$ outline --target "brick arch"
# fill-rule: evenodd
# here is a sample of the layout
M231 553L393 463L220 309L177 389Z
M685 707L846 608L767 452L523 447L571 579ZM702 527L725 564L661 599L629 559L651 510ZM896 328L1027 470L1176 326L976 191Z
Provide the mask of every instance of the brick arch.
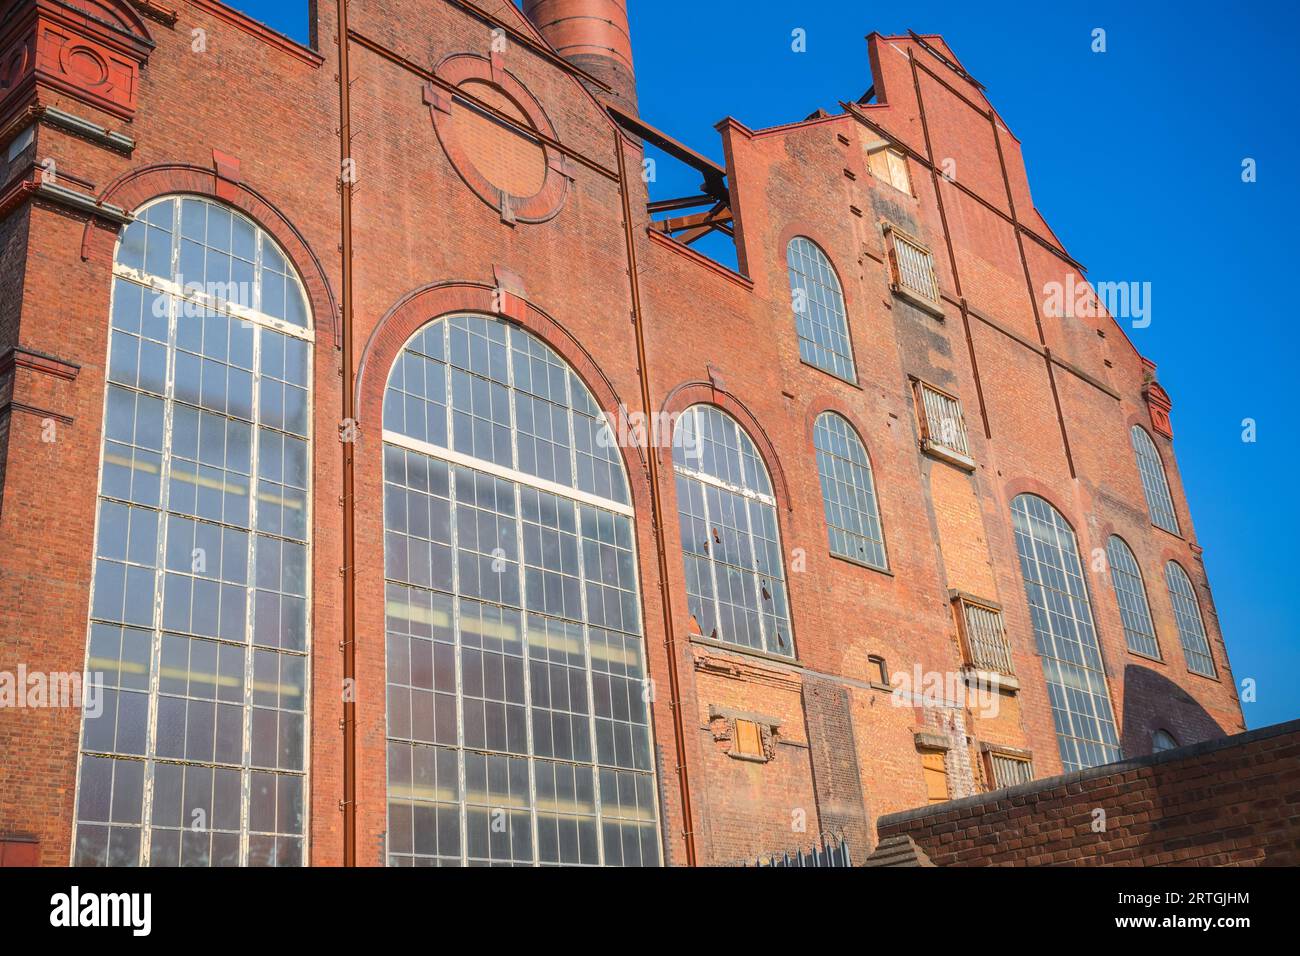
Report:
M1010 509L1015 499L1024 494L1032 494L1045 500L1066 520L1077 540L1081 539L1082 523L1070 517L1070 509L1062 508L1056 490L1040 480L1030 477L1024 477L1007 481L1003 485L1006 508Z
M707 382L691 381L679 385L670 392L661 409L661 413L676 417L692 406L702 404L717 406L740 422L758 450L772 479L774 492L778 502L788 512L793 512L793 501L780 459L768 434L755 416L741 400L724 389ZM658 448L661 464L671 473L672 463L672 447Z
M856 416L834 400L829 394L820 393L809 403L805 416L805 435L812 448L815 425L818 418L829 412L846 420L863 446L874 474L876 470L875 459L871 451L871 446L865 437L867 433Z
M497 289L487 284L455 281L424 286L403 297L376 325L362 351L356 383L356 406L363 429L368 422L382 423L383 401L392 365L412 336L426 325L451 315L470 313L492 318L504 318L496 308ZM611 421L618 421L623 404L613 384L595 362L594 358L566 328L533 304L512 295L509 319L542 341L569 365ZM639 511L650 512L650 489L644 452L619 444L634 506Z
M167 195L188 194L204 197L233 207L244 213L275 240L297 270L308 296L316 331L329 328L335 349L341 347L341 329L338 305L322 265L302 234L278 208L258 192L244 184L222 183L222 195L218 195L216 171L188 164L159 164L132 170L110 183L97 198L100 203L110 203L131 212L150 201ZM120 227L110 226L93 218L85 225L81 254L83 261L95 262L111 269Z

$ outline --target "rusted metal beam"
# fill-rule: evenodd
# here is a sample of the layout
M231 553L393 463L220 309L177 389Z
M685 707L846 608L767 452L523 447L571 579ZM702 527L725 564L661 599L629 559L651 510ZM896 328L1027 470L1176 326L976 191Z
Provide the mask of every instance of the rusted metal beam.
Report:
M613 104L606 103L606 108L613 120L624 130L642 139L702 173L705 178L702 190L718 200L728 196L726 184L726 169L667 134Z
M651 202L647 204L647 211L653 214L697 207L716 203L718 198L702 194L698 196L686 197Z
M685 230L703 227L712 228L732 222L734 217L730 209L722 204L718 204L709 211L685 216L660 220L652 224L655 228L667 234L671 234Z

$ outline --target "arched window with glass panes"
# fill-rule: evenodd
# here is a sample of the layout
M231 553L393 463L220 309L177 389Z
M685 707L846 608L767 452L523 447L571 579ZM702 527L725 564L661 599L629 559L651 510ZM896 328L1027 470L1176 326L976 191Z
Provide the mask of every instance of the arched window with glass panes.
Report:
M821 249L808 238L800 236L792 239L787 248L787 259L792 301L801 360L849 382L856 382L856 374L848 330L845 302L840 282L829 260Z
M1191 580L1181 565L1171 560L1166 566L1166 582L1188 668L1194 673L1213 678L1218 677L1200 609Z
M814 445L832 554L880 570L888 570L888 564L871 464L864 445L851 425L841 415L826 411L817 418L814 428Z
M1125 541L1116 535L1112 535L1108 542L1107 557L1128 648L1134 652L1156 660L1160 660L1160 653L1141 571L1135 557Z
M457 315L435 321L410 338L392 367L383 406L388 804L388 865L658 865L661 857L633 513L622 457L602 412L585 385L555 351L520 327L480 315Z
M103 699L83 715L73 845L75 865L302 865L305 861L311 499L310 495L312 334L308 301L296 271L270 236L245 216L221 204L191 195L156 199L138 212L118 243L114 264L104 425L86 669Z
M1046 500L1027 493L1012 501L1013 527L1035 638L1042 663L1062 762L1067 772L1113 762L1121 756L1107 681L1074 531L1064 517Z
M736 420L712 405L697 405L684 412L677 424L672 445L689 610L701 635L727 643L788 657L795 654L775 499L769 475L751 438Z
M1139 425L1134 425L1131 430L1131 439L1151 520L1155 526L1178 535L1180 530L1163 463L1155 444L1146 430Z

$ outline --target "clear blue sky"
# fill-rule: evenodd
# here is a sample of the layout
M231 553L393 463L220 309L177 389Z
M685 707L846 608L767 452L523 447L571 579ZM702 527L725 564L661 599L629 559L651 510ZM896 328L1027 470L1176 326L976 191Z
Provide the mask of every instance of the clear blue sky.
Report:
M942 33L1024 145L1035 203L1092 279L1152 282L1152 323L1145 330L1128 330L1140 351L1159 364L1161 381L1173 397L1177 452L1236 677L1257 681L1257 702L1244 704L1248 725L1256 727L1300 717L1300 631L1295 624L1298 587L1289 555L1300 536L1300 513L1291 487L1300 461L1300 436L1294 398L1300 329L1286 291L1297 272L1292 226L1300 215L1296 175L1300 58L1294 53L1299 16L1291 3L1123 2L982 3L749 0L630 0L641 109L647 120L720 161L715 122L731 114L753 129L788 122L860 95L870 83L864 36L870 31ZM241 0L234 5L299 39L306 38L306 3ZM1243 184L1240 165L1247 156L1257 161L1258 182ZM807 53L792 53L791 32L800 27L807 33ZM1091 52L1093 29L1106 29L1107 53ZM1257 421L1257 442L1242 442L1242 420ZM479 0L489 8L507 0Z

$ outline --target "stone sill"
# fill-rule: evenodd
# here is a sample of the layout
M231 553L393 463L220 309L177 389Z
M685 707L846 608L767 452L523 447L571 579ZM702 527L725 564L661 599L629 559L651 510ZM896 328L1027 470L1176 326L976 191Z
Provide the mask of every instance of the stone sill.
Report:
M922 443L922 449L927 455L955 466L965 471L973 473L977 467L976 462L967 456L934 442L929 439L924 439Z

